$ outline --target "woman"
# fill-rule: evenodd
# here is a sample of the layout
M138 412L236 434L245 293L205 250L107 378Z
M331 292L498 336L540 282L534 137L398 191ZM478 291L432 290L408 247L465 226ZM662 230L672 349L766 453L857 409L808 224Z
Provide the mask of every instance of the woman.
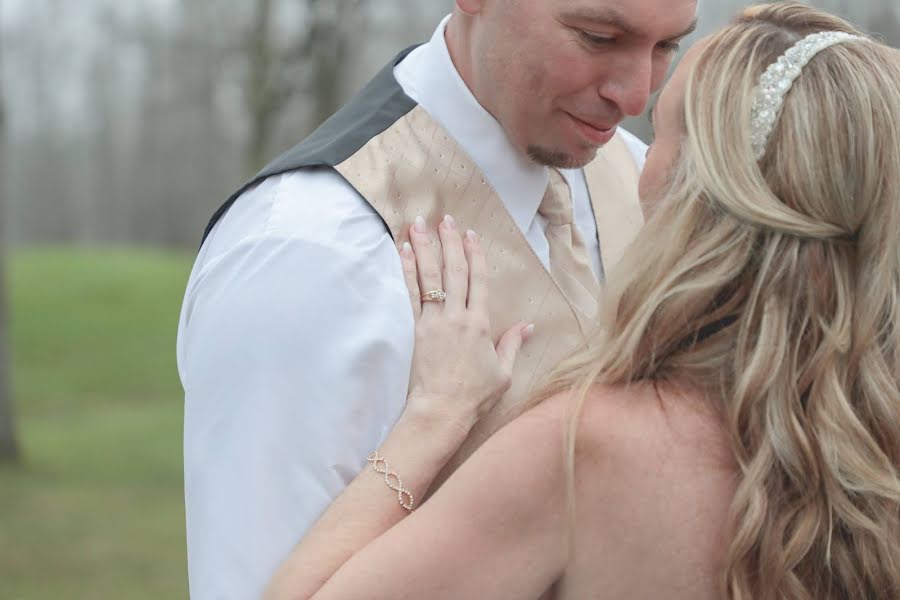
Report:
M385 479L366 469L335 502L287 560L268 588L270 598L567 598L900 599L900 73L899 53L862 36L841 20L800 4L780 3L747 9L730 27L692 48L661 95L654 116L657 134L642 179L642 197L653 217L610 281L595 342L561 366L534 408L492 437L421 508L414 504L478 418L505 387L515 355L530 329L518 324L495 346L486 334L484 257L475 235L460 237L449 217L438 227L445 265L443 276L421 223L410 231L412 246L401 251L417 319L417 342L408 408L384 445L369 458ZM448 293L444 304L417 301L420 292L442 288Z

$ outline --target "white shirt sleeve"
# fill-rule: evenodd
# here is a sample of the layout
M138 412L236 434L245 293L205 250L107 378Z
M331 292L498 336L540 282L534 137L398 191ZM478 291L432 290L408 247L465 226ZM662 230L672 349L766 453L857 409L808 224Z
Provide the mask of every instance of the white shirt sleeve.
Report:
M201 251L190 280L179 327L178 362L185 393L184 462L190 592L194 600L256 599L277 566L322 512L366 464L365 457L381 443L405 405L413 343L413 320L397 250L378 215L333 171L303 172L271 178L243 195L221 221Z

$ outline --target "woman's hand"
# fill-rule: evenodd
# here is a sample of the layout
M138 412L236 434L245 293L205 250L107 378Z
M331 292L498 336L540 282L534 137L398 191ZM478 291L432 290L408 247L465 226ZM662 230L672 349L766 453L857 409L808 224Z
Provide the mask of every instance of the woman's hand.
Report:
M416 321L415 344L406 413L437 420L459 428L465 433L486 413L511 385L512 369L521 345L533 331L533 325L518 323L503 334L495 346L491 333L487 301L487 272L484 252L476 234L470 231L462 238L452 217L446 216L439 226L440 250L434 245L420 216L409 230L411 245L405 244L401 252L401 259ZM447 293L445 301L422 300L424 294L442 290ZM443 253L443 273L439 265L437 252Z

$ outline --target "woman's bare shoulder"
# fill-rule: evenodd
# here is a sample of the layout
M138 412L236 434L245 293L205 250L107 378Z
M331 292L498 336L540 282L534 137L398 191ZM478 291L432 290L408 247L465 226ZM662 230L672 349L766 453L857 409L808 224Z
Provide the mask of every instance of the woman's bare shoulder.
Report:
M668 464L689 468L733 469L733 463L727 431L711 401L689 387L670 384L637 383L626 386L594 386L586 397L580 417L578 442L583 448L582 455L587 456L598 452L629 463L651 461L661 466Z
M578 414L575 453L575 465L582 481L595 480L604 487L640 488L645 490L648 486L664 495L671 493L670 486L684 487L684 482L690 482L692 489L708 488L707 491L730 496L737 473L726 428L709 400L685 386L639 383L626 386L595 386L591 388ZM553 395L515 421L513 427L518 430L520 439L541 440L544 447L561 448L565 446L568 431L578 400L573 391Z
M711 402L700 394L684 386L638 383L626 386L593 386L585 399L578 415L575 453L577 469L587 468L583 476L601 481L607 487L614 478L616 485L651 485L665 491L667 479L670 483L690 481L694 487L713 486L730 493L737 470L731 451L727 432ZM567 432L577 404L575 392L565 392L550 397L511 423L505 433L534 448L541 447L554 454L554 450L565 446Z

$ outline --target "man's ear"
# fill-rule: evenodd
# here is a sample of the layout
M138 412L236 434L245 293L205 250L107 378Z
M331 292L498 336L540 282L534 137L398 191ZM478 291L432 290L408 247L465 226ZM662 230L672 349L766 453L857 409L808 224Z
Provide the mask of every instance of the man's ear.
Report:
M486 0L455 0L457 8L463 13L469 16L473 16L480 13Z

